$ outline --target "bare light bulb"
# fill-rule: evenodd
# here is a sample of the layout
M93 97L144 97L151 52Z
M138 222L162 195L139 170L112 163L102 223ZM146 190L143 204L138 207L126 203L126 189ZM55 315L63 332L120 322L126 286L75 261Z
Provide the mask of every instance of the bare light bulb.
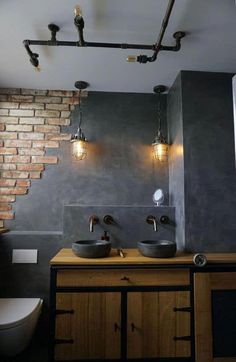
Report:
M165 143L159 143L157 142L152 144L153 148L154 158L162 162L167 161L168 157L168 155L169 145Z

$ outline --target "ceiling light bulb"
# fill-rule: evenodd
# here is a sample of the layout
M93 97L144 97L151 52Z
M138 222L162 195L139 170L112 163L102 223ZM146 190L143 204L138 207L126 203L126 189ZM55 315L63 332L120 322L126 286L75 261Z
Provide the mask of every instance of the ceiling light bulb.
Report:
M82 9L80 5L76 5L74 9L74 12L75 16L78 16L82 17Z

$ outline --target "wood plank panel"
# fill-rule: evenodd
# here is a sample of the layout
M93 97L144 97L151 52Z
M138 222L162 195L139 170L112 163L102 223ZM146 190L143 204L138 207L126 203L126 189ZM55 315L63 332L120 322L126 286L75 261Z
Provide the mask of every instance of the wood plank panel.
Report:
M148 286L164 286L189 285L190 281L189 276L189 271L184 269L182 270L175 269L165 270L145 270L139 269L131 270L127 269L121 270L116 269L106 270L74 270L69 269L65 270L59 270L57 274L57 286L139 286L143 285Z
M111 359L120 358L120 329L114 330L115 322L120 327L120 293L57 293L57 308L64 309L73 309L75 314L58 315L56 319L56 338L69 339L74 339L74 344L64 344L56 345L56 360L96 359L94 358Z
M175 346L176 342L174 340L175 333L176 315L173 311L173 309L175 306L175 292L160 292L159 295L159 344L160 348L159 353L159 357L175 357Z
M209 273L196 273L194 276L194 303L195 333L195 354L196 362L210 362L213 360L212 341L212 326L211 303L210 277Z
M128 309L127 332L127 352L128 358L155 358L158 354L158 348L159 350L158 341L158 292L129 292L128 295Z
M190 336L191 332L190 331L190 313L188 312L183 312L179 311L174 313L176 313L176 335L177 337L186 336ZM176 357L190 357L191 353L191 346L190 341L176 341ZM190 293L186 291L186 292L180 291L182 292L176 292L176 302L175 304L176 308L190 307Z
M210 275L211 290L236 290L236 272L230 272L230 274L227 272L216 272L214 273L209 273Z
M129 265L133 264L138 265L152 264L157 266L160 265L171 265L186 264L193 265L193 258L194 254L177 253L175 257L169 258L150 258L142 256L137 249L124 249L125 258L121 258L117 253L115 249L112 250L109 256L105 258L91 259L80 258L74 254L71 248L64 248L49 262L53 265L110 265L119 264L123 265L127 264ZM236 263L236 253L205 253L209 264L230 263Z

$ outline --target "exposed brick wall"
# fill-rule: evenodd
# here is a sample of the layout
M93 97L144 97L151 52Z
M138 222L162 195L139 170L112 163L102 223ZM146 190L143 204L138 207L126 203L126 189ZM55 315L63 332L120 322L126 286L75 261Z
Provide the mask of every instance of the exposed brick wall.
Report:
M46 152L48 148L58 148L60 145L60 141L70 141L71 135L66 133L62 133L61 126L66 126L70 125L70 115L75 106L79 101L79 92L73 91L51 90L13 89L2 89L0 91L0 170L1 174L0 185L0 228L4 227L4 220L14 218L13 204L18 196L27 194L31 184L31 180L41 178L46 164L58 164L58 157L54 156L47 156ZM83 96L88 95L84 91Z

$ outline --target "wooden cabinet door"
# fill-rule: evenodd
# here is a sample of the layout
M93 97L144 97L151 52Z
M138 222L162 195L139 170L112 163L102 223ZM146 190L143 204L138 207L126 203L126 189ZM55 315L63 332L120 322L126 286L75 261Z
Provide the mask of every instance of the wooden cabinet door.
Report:
M57 314L56 319L56 337L57 342L55 348L55 360L62 360L97 359L106 359L110 360L120 358L120 304L121 300L120 293L113 293L108 292L104 293L96 293L91 292L87 293L57 293L56 309L63 311L73 311L73 314L68 313L64 314Z
M128 293L127 336L127 358L144 358L167 357L189 357L191 353L190 342L181 340L175 340L176 337L190 336L190 312L175 311L175 308L189 307L190 303L189 292L185 291L172 292L171 290L166 292L132 292Z
M194 305L195 345L195 362L236 362L236 357L214 357L213 344L213 325L214 321L212 321L212 291L224 291L236 290L236 272L211 272L207 273L194 273Z

